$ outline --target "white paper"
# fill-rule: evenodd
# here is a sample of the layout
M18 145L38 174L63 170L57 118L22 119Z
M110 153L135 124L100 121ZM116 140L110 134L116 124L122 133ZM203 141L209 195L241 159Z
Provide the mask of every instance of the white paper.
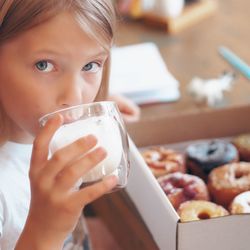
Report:
M157 47L154 43L144 43L140 44L113 48L111 52L111 66L110 89L111 94L123 94L138 103L161 102L175 101L180 98L179 87L179 83L168 70L164 61Z

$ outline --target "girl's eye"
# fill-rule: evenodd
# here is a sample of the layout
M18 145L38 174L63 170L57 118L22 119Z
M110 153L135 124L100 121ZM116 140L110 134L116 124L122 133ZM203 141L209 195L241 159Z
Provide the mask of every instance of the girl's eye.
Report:
M43 60L38 62L35 64L35 65L38 70L44 72L51 72L54 68L53 64L48 62L48 61Z
M93 62L86 64L83 68L83 69L81 70L93 73L95 73L101 68L100 64L99 64L95 62Z

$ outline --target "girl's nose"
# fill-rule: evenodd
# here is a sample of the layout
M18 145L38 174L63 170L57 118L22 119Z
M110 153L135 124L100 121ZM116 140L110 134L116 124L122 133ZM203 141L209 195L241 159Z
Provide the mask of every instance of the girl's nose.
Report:
M82 77L78 76L73 76L71 77L66 77L60 82L59 87L60 88L59 93L60 93L58 99L59 106L64 107L72 106L74 105L78 105L82 103L82 99L83 89L84 84L83 81L84 81Z

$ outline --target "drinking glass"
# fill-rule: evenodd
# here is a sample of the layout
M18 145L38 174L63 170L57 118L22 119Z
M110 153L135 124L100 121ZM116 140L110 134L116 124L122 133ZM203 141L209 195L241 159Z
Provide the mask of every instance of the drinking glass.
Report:
M50 143L50 151L51 155L59 149L75 141L80 138L89 134L95 135L98 141L96 146L102 146L107 152L107 157L92 169L82 176L80 181L82 187L95 183L101 180L106 176L111 175L115 175L118 180L117 184L112 191L117 190L126 186L130 167L128 152L129 150L128 136L120 113L115 102L95 102L90 104L83 104L66 108L47 114L39 119L40 126L44 126L48 119L57 114L61 114L64 119L64 123L55 133Z

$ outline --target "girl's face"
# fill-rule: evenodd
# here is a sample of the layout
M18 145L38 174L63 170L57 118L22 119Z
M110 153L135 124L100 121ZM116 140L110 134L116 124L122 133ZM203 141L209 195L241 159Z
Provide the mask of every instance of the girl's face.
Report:
M56 16L44 23L29 30L0 46L0 101L3 108L8 116L12 137L9 139L20 142L31 142L31 138L29 134L35 135L39 128L38 119L45 114L69 106L84 103L92 102L96 96L100 86L102 77L103 65L107 58L107 54L102 47L85 33L71 14L66 12Z

